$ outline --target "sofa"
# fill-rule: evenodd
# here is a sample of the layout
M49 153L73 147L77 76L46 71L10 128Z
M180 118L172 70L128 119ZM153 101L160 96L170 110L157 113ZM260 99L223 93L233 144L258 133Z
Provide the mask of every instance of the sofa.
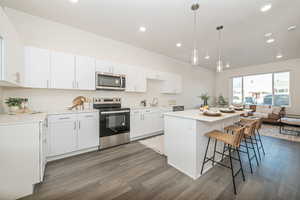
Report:
M253 116L263 119L261 120L266 123L279 124L279 120L281 117L283 113L282 114L283 109L281 107L271 106L259 105L255 105L257 106L251 106L251 108L253 111Z

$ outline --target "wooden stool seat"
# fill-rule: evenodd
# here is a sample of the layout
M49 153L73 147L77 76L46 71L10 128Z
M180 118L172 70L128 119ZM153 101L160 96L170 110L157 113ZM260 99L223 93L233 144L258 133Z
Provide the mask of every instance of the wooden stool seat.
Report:
M231 131L233 131L237 129L238 128L240 128L240 126L235 124L234 125L230 125L225 127L224 129L226 132Z
M235 144L235 137L234 135L226 134L218 130L214 130L212 131L207 133L204 135L210 138L217 139L215 140L221 141L232 146L237 147L238 147L239 144Z

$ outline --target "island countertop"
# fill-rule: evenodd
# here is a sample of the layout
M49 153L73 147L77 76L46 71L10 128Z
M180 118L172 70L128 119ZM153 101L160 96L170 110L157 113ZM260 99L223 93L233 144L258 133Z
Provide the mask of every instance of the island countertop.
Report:
M207 116L202 113L199 109L193 109L191 110L180 111L174 112L169 112L164 114L165 116L169 116L181 118L190 119L206 122L215 122L229 118L240 116L240 115L248 112L250 112L246 110L244 111L237 111L234 113L222 113L222 115L217 117L213 116Z

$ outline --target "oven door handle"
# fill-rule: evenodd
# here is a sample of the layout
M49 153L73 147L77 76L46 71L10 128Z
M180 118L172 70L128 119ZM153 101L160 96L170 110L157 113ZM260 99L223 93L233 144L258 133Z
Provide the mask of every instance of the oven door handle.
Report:
M100 114L111 114L124 113L128 113L131 111L129 110L124 110L122 111L110 111L100 112Z

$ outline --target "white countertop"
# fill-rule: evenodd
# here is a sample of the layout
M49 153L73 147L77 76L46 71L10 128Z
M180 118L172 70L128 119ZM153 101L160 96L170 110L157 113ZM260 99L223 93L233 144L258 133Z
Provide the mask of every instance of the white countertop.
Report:
M49 115L53 115L66 114L72 114L85 113L98 112L100 111L96 109L92 109L78 110L69 110L65 109L67 110L55 110L45 112Z
M10 125L14 124L31 123L37 123L45 120L47 116L47 113L38 113L36 114L18 114L14 115L4 114L0 114L0 125Z
M166 116L170 116L174 117L190 119L206 122L214 122L222 120L233 117L236 117L242 114L248 112L246 111L237 111L234 113L222 113L222 115L218 117L208 116L204 115L199 109L191 109L193 110L189 110L174 112L170 112L163 114Z
M99 112L99 110L93 109L87 109L85 110L61 110L55 111L39 112L31 114L17 114L13 115L7 114L0 114L0 125L6 125L24 123L33 123L42 121L46 119L48 115L52 115L69 114L88 113L95 112Z

